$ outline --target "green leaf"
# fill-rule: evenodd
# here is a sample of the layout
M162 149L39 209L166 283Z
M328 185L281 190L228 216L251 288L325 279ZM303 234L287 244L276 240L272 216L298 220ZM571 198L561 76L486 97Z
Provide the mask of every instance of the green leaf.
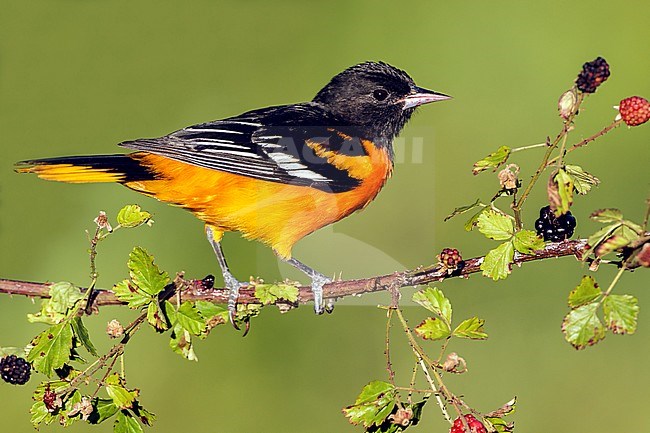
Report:
M601 291L598 287L598 285L593 277L585 275L578 286L570 292L568 299L568 304L571 308L575 308L587 304L591 303L601 296Z
M156 331L160 332L164 331L168 329L168 324L166 319L162 311L158 302L151 302L147 308L147 320L150 325L153 326Z
M116 419L113 432L116 433L143 433L142 427L134 417L128 412L123 410L119 412Z
M148 426L152 426L156 418L155 414L152 413L143 408L137 401L132 410L135 416L139 418L142 423Z
M75 389L69 397L64 399L64 406L59 419L59 423L64 427L68 427L81 418L78 416L74 416L70 417L68 414L73 408L76 403L80 403L82 399L81 393Z
M433 317L428 317L424 321L414 328L415 333L424 339L431 340L437 340L449 337L451 332L450 326L443 321L437 318Z
M534 231L528 230L521 230L515 234L513 240L514 249L523 254L533 254L537 251L544 249L545 244L542 238L539 237Z
M417 292L413 296L413 301L442 318L447 324L449 328L452 318L452 307L450 301L445 296L443 292L437 288L426 287L426 288Z
M88 419L90 424L99 424L108 419L112 417L119 411L119 407L114 403L113 399L94 398L92 403L94 410L90 415Z
M90 339L88 331L83 322L81 317L75 317L71 323L74 335L77 339L91 355L95 356L99 356L93 344Z
M590 218L595 221L603 223L607 223L622 222L623 218L623 214L620 210L612 208L607 208L605 209L601 209L597 210L590 215Z
M201 316L199 312L195 307L194 303L189 301L184 301L176 311L175 318L178 324L191 333L198 336L204 331L206 326L205 319Z
M511 267L514 257L514 248L512 242L506 242L489 251L480 266L483 275L491 278L495 281L507 278L511 271Z
M484 332L483 328L485 321L476 317L474 317L465 320L459 324L453 332L453 335L457 337L478 340L483 340L488 338L488 335Z
M30 412L32 415L30 420L33 425L37 430L42 423L47 425L53 422L56 418L56 416L52 415L47 408L43 401L37 401L30 407Z
M629 295L615 295L611 294L605 297L603 304L604 316L607 328L616 334L634 334L637 327L637 318L639 310L637 299L633 296Z
M140 247L135 247L129 256L128 266L130 270L131 281L136 286L150 295L155 295L162 291L166 285L170 282L170 278L166 272L160 270L154 262L154 258L147 251Z
M196 308L204 319L208 330L220 324L227 323L229 319L228 314L228 310L224 306L215 304L207 301L200 300L195 302L195 306Z
M154 300L154 297L133 285L128 280L124 280L113 286L113 291L118 299L124 302L127 302L129 308L133 309L137 309L149 304Z
M346 416L352 424L361 424L365 427L378 426L389 416L395 405L396 391L393 385L380 381L373 381L364 387L354 404L343 409Z
M482 203L481 202L478 198L475 202L469 205L458 207L453 210L452 213L445 217L444 220L445 222L452 218L456 216L467 212L477 207L478 206L482 206L480 207L484 208L487 206Z
M549 182L547 190L549 204L554 211L556 216L566 214L569 210L573 202L573 193L574 185L571 177L566 172L564 169L559 169Z
M140 206L136 205L127 205L121 209L118 213L117 217L117 221L120 226L127 228L134 228L146 223L150 225L153 221L151 219L151 213L141 210Z
M502 146L495 151L484 158L474 163L472 173L475 175L490 168L494 168L495 169L506 162L512 150L507 146Z
M115 405L121 409L130 409L133 405L138 394L138 391L128 391L123 385L118 373L110 374L104 382L105 388L109 396Z
M50 298L42 301L41 306L41 311L36 314L28 314L28 321L32 323L44 323L52 325L60 323L66 319L68 311L74 307L78 301L84 299L84 294L76 287L70 283L66 282L60 282L50 285L49 292Z
M593 245L594 254L599 257L602 257L608 254L622 249L622 248L639 239L643 233L643 230L636 230L640 227L635 224L628 221L624 220L614 231L604 238L599 239L599 243ZM630 223L632 224L632 228L630 227Z
M70 351L72 347L73 332L69 324L64 322L50 327L37 336L32 342L33 347L28 355L27 360L33 363L34 369L50 377L54 374L54 370L63 366L70 358Z
M299 288L289 284L280 283L276 284L255 284L255 296L262 304L267 305L275 303L279 299L283 299L293 303L298 300Z
M597 316L598 301L575 308L565 316L562 326L562 330L565 335L565 339L573 346L577 349L583 349L589 346L597 343L605 337L605 328L600 320Z
M59 282L51 285L49 290L50 296L50 303L54 311L61 313L65 313L74 307L76 303L85 297L78 287L75 286L68 282Z
M514 224L512 218L497 212L493 210L489 210L481 213L478 217L478 221L477 224L480 232L484 234L487 237L496 240L508 240L514 235Z
M573 183L575 189L578 193L583 195L588 193L591 190L592 186L597 186L600 184L600 180L596 177L584 171L580 166L572 165L566 165L564 168L567 174L571 179Z
M192 340L192 335L188 331L178 324L176 324L173 328L169 345L172 350L176 353L191 361L198 361L198 358L194 352Z

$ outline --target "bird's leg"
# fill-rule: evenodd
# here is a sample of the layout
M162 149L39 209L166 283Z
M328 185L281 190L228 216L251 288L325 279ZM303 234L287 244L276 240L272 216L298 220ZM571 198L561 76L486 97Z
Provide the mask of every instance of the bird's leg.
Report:
M294 258L282 258L282 260L298 269L311 278L311 287L314 297L314 309L317 314L323 314L324 311L331 312L333 309L333 303L329 301L325 307L323 305L323 286L332 281L331 279Z
M238 330L240 330L234 319L236 314L237 304L239 293L239 289L244 285L233 276L229 269L221 247L220 240L216 240L214 230L211 226L206 225L206 233L208 240L212 246L221 269L225 285L229 290L228 305L229 318L232 325Z

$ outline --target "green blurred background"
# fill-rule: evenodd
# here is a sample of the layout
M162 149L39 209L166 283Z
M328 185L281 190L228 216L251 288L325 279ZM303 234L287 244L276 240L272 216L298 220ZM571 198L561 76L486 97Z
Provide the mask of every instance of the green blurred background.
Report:
M409 71L419 85L453 95L454 100L423 108L405 130L394 176L370 208L304 240L294 250L296 256L329 274L341 272L345 278L362 277L433 262L436 252L451 245L468 257L481 254L496 244L462 229L463 219L441 222L454 207L490 197L497 186L494 175L471 176L470 164L501 145L518 146L540 142L560 129L556 100L572 83L583 62L603 55L611 64L612 76L586 103L573 138L588 136L610 122L619 99L633 95L650 96L648 47L650 3L641 0L618 3L590 1L509 2L245 1L154 1L2 0L0 19L0 277L39 281L69 280L82 286L88 282L87 230L100 209L113 216L122 205L136 202L155 214L155 226L118 234L99 247L100 286L107 287L126 276L125 258L134 244L146 247L164 269L200 278L219 269L198 221L188 214L114 185L64 185L12 173L12 162L35 157L120 152L114 144L123 140L161 135L185 126L265 106L309 100L336 72L364 60L383 60ZM374 306L388 302L386 294L362 297L362 305L340 305L332 316L315 317L307 307L281 317L277 311L265 310L245 339L225 326L196 347L200 363L186 362L167 348L167 339L145 329L126 352L129 385L141 388L143 405L159 415L155 431L227 432L356 431L339 412L369 380L386 378L383 354L384 313ZM479 276L440 284L454 304L457 317L477 315L487 320L488 342L457 342L450 347L469 360L470 373L448 379L448 384L478 410L489 411L518 395L517 431L650 431L648 415L650 321L645 313L650 301L648 272L626 274L617 290L636 294L642 307L637 335L623 337L609 336L598 346L578 353L564 342L560 330L567 293L587 270L571 259L529 264L498 285ZM641 220L648 191L648 125L633 129L621 128L569 158L600 178L603 185L574 205L578 235L586 236L597 228L585 217L597 207L620 207L629 218ZM229 234L224 246L236 276L258 275L270 280L296 275L277 263L270 250ZM0 346L24 345L40 327L26 324L25 314L39 308L26 298L0 297ZM22 389L0 384L2 431L30 432L28 408L34 381ZM135 314L108 307L88 321L97 346L108 348L102 329L114 316L126 321ZM408 384L412 357L398 333L394 353L399 382ZM449 428L431 403L419 431L445 431ZM524 215L530 228L545 197L538 187ZM516 155L524 173L529 174L542 154L538 150ZM111 431L110 425L93 428L79 424L70 431ZM613 271L605 269L596 276L602 285L610 282ZM421 310L408 309L412 324L423 318Z

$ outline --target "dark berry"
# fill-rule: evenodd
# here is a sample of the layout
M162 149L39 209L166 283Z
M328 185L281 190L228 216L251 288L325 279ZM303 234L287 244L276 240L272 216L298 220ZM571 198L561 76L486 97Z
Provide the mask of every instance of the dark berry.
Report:
M11 384L24 385L29 381L31 372L31 364L24 359L13 355L11 355L0 359L0 375L4 381Z
M585 63L581 71L576 80L577 89L585 93L594 93L598 87L610 76L609 64L601 57L597 57L595 60Z
M209 274L201 280L201 283L204 289L212 289L214 286L215 281L215 277L213 275Z
M572 237L576 226L576 218L569 212L556 218L549 205L540 210L540 218L535 221L535 225L536 231L539 236L542 236L545 241L559 242Z
M437 257L441 264L445 267L452 270L459 269L457 268L462 267L463 263L462 257L457 249L445 248Z

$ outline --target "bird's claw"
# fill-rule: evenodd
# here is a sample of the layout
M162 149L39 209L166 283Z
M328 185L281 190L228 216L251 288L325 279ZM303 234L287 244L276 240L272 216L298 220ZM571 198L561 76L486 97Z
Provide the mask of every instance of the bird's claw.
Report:
M229 289L228 302L227 304L228 308L228 312L229 320L232 325L237 331L241 330L236 321L237 308L237 304L239 295L239 289L245 285L236 279L232 274L228 273L224 273L224 280L225 286ZM245 331L244 336L247 333L250 327L249 322L247 322Z
M311 289L314 296L314 310L316 314L321 315L326 311L331 312L330 308L330 304L329 299L326 307L323 306L323 286L333 281L320 273L317 273L312 276L312 282Z

